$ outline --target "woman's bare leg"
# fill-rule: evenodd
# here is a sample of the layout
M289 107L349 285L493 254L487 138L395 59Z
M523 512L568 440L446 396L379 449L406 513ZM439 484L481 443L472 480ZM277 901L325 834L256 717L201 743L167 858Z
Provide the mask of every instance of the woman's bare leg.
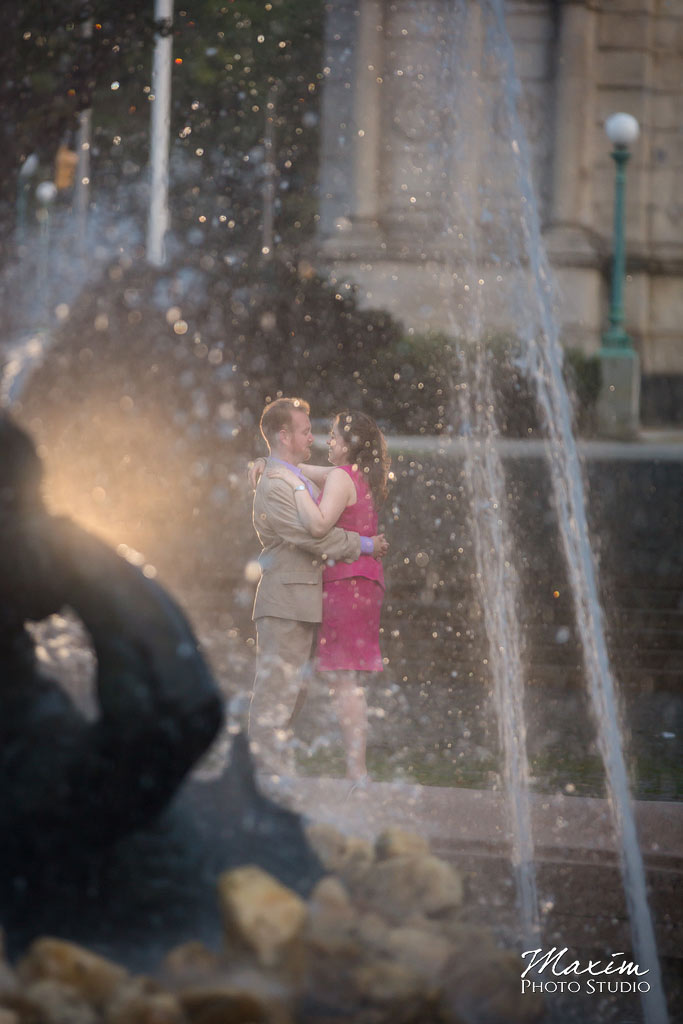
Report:
M366 762L367 708L364 688L360 684L360 673L350 671L334 673L330 683L330 692L334 697L346 753L347 777L357 781L367 774Z

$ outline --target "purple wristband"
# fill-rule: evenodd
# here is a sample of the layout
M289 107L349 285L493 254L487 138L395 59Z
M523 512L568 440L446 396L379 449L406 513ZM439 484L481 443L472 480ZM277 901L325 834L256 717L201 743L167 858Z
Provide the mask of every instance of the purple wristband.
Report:
M361 554L367 554L372 555L374 550L373 537L361 536L360 538Z

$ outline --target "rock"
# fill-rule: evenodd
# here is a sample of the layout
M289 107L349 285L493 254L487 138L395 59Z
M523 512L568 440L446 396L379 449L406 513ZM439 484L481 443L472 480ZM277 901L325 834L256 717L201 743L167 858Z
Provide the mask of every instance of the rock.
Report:
M27 985L23 993L26 1006L33 1008L41 1024L99 1024L100 1018L96 1010L74 986L51 978L46 978Z
M519 957L496 949L491 931L461 921L462 881L454 868L428 853L424 840L398 828L385 831L374 848L364 840L346 837L333 828L320 826L309 830L309 838L326 863L335 863L338 875L320 878L308 902L254 864L223 872L217 884L225 935L225 950L218 954L198 941L187 942L168 952L157 980L142 976L134 977L117 964L66 941L47 937L35 941L15 971L4 961L0 942L0 1024L299 1024L328 1024L335 1019L361 1024L537 1024L544 1010L539 996L521 993Z
M183 982L187 983L200 980L215 975L219 970L222 962L219 956L199 941L190 941L174 948L165 957L162 966L161 975L176 982Z
M435 985L445 966L452 954L452 945L447 939L413 927L400 927L386 930L386 955L397 963L409 967L423 979L423 984L430 987Z
M470 951L475 949L486 955L495 952L498 948L495 944L494 936L490 929L470 923L463 922L454 917L447 915L432 923L438 924L440 933L449 940L455 953L467 955Z
M18 984L15 973L4 959L0 958L0 1001L2 1001L3 995L16 991Z
M2 636L0 704L2 739L0 746L0 874L3 918L22 930L19 917L24 896L6 881L21 873L31 890L47 878L64 880L108 846L154 819L174 796L187 772L210 745L223 722L223 703L187 618L165 590L106 544L66 517L51 515L42 498L42 466L32 439L3 412L0 416L0 528L4 542L0 547L0 632ZM95 692L98 715L89 719L35 656L35 641L23 624L41 621L66 606L79 617L97 654ZM63 886L59 880L43 888L44 919L57 921ZM84 909L88 907L88 886L79 895Z
M190 987L179 992L178 997L190 1024L294 1024L289 1008L291 993L287 988L267 975L245 969L223 980L207 985Z
M374 960L357 968L352 975L353 982L358 992L363 998L380 1003L400 1003L413 1000L420 995L421 983L418 975L408 967L386 960Z
M291 952L300 936L308 915L307 905L298 895L255 866L247 866L225 872L220 876L218 884L220 904L227 942L245 946L256 954L258 961L264 966L272 966L282 962L285 955Z
M375 911L370 911L358 915L358 937L362 948L372 953L381 953L386 949L389 927L383 917Z
M5 950L4 933L0 927L0 1003L4 994L16 992L18 983L15 973L6 960Z
M351 836L347 841L346 849L337 870L338 875L348 886L352 892L363 880L375 862L374 850L371 843L363 839Z
M313 891L309 904L309 912L304 934L306 946L320 953L336 958L355 956L359 951L357 932L357 913L351 904L347 890L337 878L328 877L321 880Z
M543 1015L545 1009L540 993L522 993L520 978L520 958L511 952L494 949L479 950L470 949L469 953L457 954L446 967L439 1006L444 1024L460 1024L464 1021L474 1020L479 1024L535 1024Z
M104 1024L187 1024L187 1018L178 999L174 994L161 990L156 983L146 978L136 978L125 982L117 989L113 997L107 1004L104 1014Z
M348 891L338 878L327 876L316 885L311 894L309 904L310 908L317 907L330 911L353 914L354 912L350 899Z
M348 839L344 834L332 826L325 824L311 824L306 829L306 835L315 852L325 867L331 872L336 874L346 852Z
M109 960L73 943L59 939L46 937L36 940L18 965L17 973L22 982L28 983L50 979L71 986L88 1002L96 1006L101 1006L110 999L116 989L128 976L128 972L122 967Z
M327 869L342 879L351 888L363 878L375 859L373 845L362 838L346 836L332 826L324 824L314 824L307 828L307 836L315 852Z
M377 860L384 860L399 856L425 856L430 854L429 843L425 838L415 833L397 827L393 827L386 830L378 836L375 845L375 853Z
M463 896L462 880L457 872L447 863L432 855L418 857L398 856L372 864L355 894L359 901L379 911L392 923L401 923L406 917L416 913L429 917L453 910L461 905Z

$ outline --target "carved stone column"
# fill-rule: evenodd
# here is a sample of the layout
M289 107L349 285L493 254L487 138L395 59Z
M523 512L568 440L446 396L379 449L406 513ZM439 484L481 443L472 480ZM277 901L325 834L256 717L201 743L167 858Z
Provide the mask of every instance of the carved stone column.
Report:
M433 255L435 240L442 230L443 212L439 207L444 178L444 103L442 62L445 43L441 0L426 0L420 4L412 0L392 0L385 8L385 61L387 84L383 130L382 205L381 214L390 247L403 256L422 258Z
M593 170L593 155L591 151L595 101L595 61L597 38L596 12L588 0L561 0L559 13L560 21L557 51L555 107L555 131L550 224L546 236L549 251L558 262L581 263L594 260L595 250L591 228L591 189Z
M381 109L383 46L383 14L381 0L360 0L352 126L353 134L353 185L351 219L351 229L356 238L371 241L376 239L378 230L379 196Z
M327 257L353 258L364 252L376 250L380 242L379 221L381 122L384 83L382 74L383 52L383 0L330 0L326 5L325 76L322 107L322 118L320 234Z

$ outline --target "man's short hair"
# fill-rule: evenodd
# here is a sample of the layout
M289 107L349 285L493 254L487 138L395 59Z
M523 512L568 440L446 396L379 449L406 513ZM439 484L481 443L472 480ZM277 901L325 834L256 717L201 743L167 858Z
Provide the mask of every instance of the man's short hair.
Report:
M279 398L267 405L263 411L260 421L260 429L263 436L270 448L276 441L280 429L292 427L292 414L297 411L310 415L310 406L306 401L298 398Z

